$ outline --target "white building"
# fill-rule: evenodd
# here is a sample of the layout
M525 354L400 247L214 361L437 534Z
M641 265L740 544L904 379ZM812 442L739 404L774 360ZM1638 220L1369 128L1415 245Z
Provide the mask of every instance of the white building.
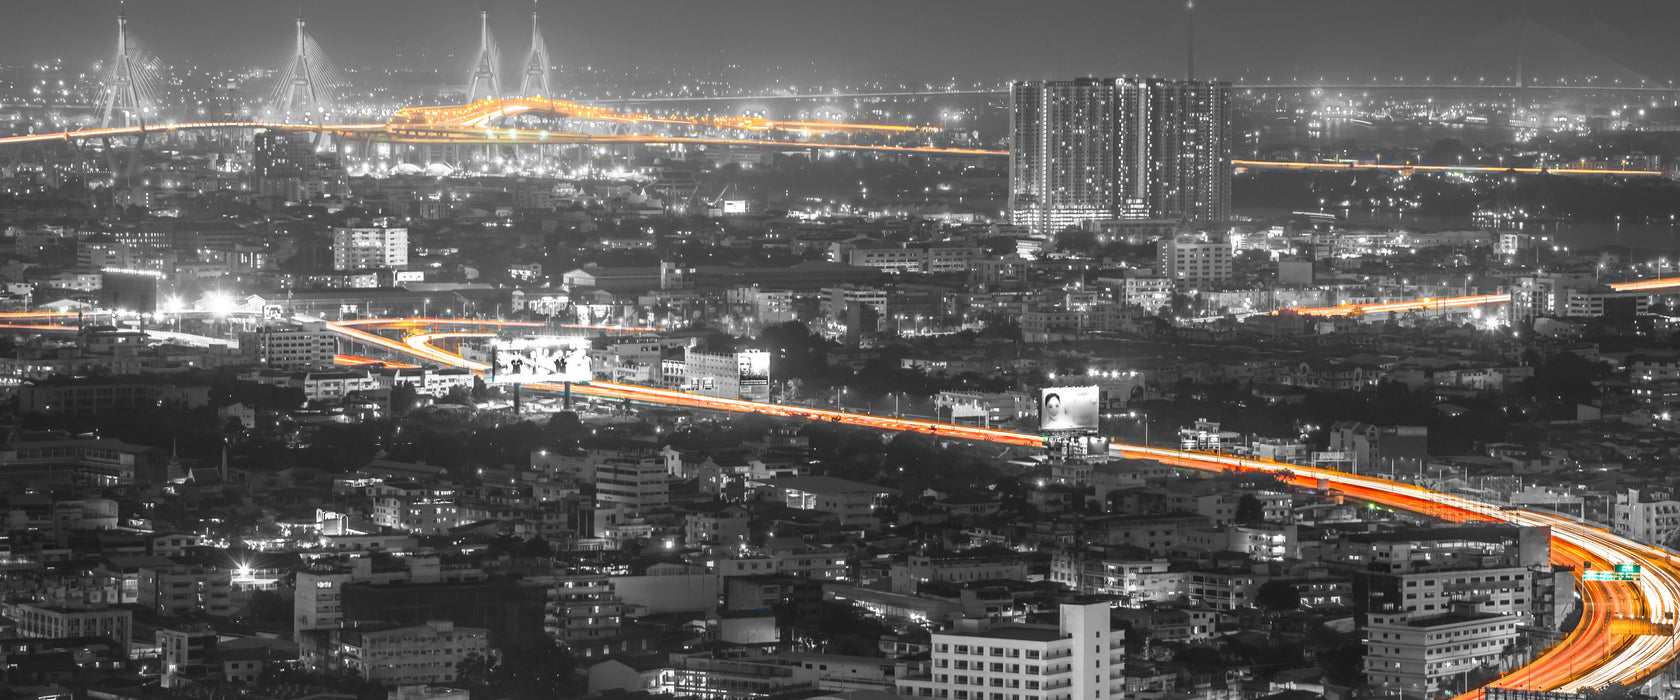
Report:
M1205 234L1197 235L1186 234L1160 240L1158 247L1158 270L1161 275L1181 287L1227 280L1231 277L1233 269L1232 246L1228 241L1213 239Z
M1672 494L1662 490L1647 490L1629 489L1616 495L1613 510L1613 527L1616 533L1644 542L1666 544L1675 540L1680 534L1680 501L1675 500Z
M243 354L254 357L268 367L279 369L306 369L334 366L334 359L338 352L338 337L319 323L299 325L266 325L240 335L240 349Z
M1143 276L1126 275L1121 286L1121 302L1128 305L1138 306L1150 311L1154 311L1170 303L1173 291L1173 280L1165 276Z
M342 370L318 372L290 372L263 370L254 370L240 375L241 380L302 390L307 400L314 401L342 399L351 392L377 390L380 386L379 380L372 374L364 370Z
M453 682L456 678L457 666L471 655L486 656L488 649L488 630L481 628L457 627L450 621L430 621L423 625L382 629L351 628L342 631L339 650L343 667L365 680L388 686L405 686Z
M1458 604L1448 613L1418 618L1405 614L1369 614L1367 652L1364 663L1367 682L1376 689L1403 698L1433 698L1466 690L1466 675L1485 667L1499 669L1504 650L1516 640L1519 620L1513 616L1476 612L1472 604Z
M729 353L712 353L691 349L685 355L681 384L684 390L718 398L750 400L763 402L769 400L769 352L762 350L745 350Z
M989 626L981 620L962 620L955 629L932 634L929 673L901 678L896 683L899 696L956 700L1092 700L1124 697L1124 633L1111 627L1109 602L1082 604L1062 603L1058 625L1002 624Z
M659 458L612 458L602 461L595 469L596 501L598 506L612 507L624 506L637 510L662 507L669 503L670 474L668 466Z
M409 238L407 228L357 228L342 227L334 229L332 247L335 270L386 269L398 269L407 267L409 260Z
M16 636L24 638L37 638L58 639L77 637L106 637L126 649L130 646L133 614L130 609L113 607L72 608L24 603L9 603L0 608L0 612L14 623Z
M413 387L417 393L439 398L443 397L456 388L471 390L474 385L474 376L471 370L460 368L423 368L388 369L376 377L380 388L391 389L398 385L407 385Z

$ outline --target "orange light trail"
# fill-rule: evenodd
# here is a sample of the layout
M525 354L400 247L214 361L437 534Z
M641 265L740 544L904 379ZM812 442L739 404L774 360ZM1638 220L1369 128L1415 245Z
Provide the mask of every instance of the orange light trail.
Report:
M1510 294L1489 294L1439 298L1427 298L1389 302L1353 303L1327 307L1289 307L1272 312L1273 315L1284 313L1307 316L1342 317L1355 317L1367 314L1470 307L1507 304L1510 300ZM1615 291L1658 291L1680 288L1680 278L1668 278L1612 283L1606 285Z
M341 354L334 357L335 364L343 366L358 366L379 365L393 369L419 369L418 365L401 362L382 360L358 356Z
M1604 569L1619 563L1638 563L1645 569L1638 583L1579 584L1585 605L1583 619L1566 637L1521 668L1506 673L1485 687L1572 692L1613 683L1642 683L1663 669L1680 654L1680 641L1670 628L1636 621L1672 619L1680 610L1680 557L1614 535L1602 529L1555 515L1495 506L1401 482L1267 460L1115 443L1109 451L1119 457L1156 460L1186 468L1217 472L1232 470L1269 472L1296 484L1328 487L1352 497L1457 522L1494 521L1551 528L1553 562L1574 567ZM1043 436L994 429L704 396L679 391L602 381L574 385L536 384L531 389L655 404L833 422L892 431L920 432L943 437L1024 446L1042 446ZM433 338L484 334L438 333L410 337L405 345L374 335L383 342L428 359L447 356L456 367L468 362L429 344ZM1484 688L1459 695L1458 700L1482 698ZM355 329L329 324L342 332L363 333Z
M643 113L624 113L602 107L583 105L574 102L537 97L521 97L498 100L485 99L466 105L442 107L411 107L398 110L389 122L394 125L413 125L417 124L486 127L499 118L524 114L535 114L627 124L658 124L755 131L791 131L809 133L841 132L845 133L868 132L906 133L938 130L934 127L848 123L827 121L772 120L754 117L703 117L659 116Z
M1658 170L1631 170L1478 166L1454 166L1364 163L1232 160L1232 165L1239 168L1291 170L1373 170L1396 171L1493 173L1580 175L1602 175L1640 177L1663 176L1665 172Z

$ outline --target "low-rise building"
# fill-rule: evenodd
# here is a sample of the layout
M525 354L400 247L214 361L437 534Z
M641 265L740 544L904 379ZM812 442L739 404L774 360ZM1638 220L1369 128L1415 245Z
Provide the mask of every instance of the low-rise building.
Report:
M1415 618L1407 614L1369 614L1365 671L1367 682L1380 691L1396 693L1402 697L1430 698L1470 690L1469 674L1501 669L1501 660L1518 635L1519 620L1513 616L1476 612L1474 604L1460 603L1447 613Z
M985 700L995 693L1030 700L1057 700L1063 698L1118 698L1124 696L1124 631L1112 628L1108 601L1087 603L1061 603L1057 625L1015 624L990 625L978 620L963 620L954 628L932 634L932 654L927 672L908 675L895 681L899 696L951 700Z
M339 662L344 669L365 680L388 686L403 686L447 683L456 680L459 664L472 656L485 657L489 652L488 631L482 628L458 627L447 621L430 621L423 625L399 627L361 626L344 629L339 636Z

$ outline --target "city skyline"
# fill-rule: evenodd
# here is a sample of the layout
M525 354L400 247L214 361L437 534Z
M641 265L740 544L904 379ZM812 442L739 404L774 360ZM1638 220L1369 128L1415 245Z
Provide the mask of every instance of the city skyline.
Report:
M1124 10L1060 1L1020 17L1011 4L988 0L894 22L890 4L867 0L860 11L844 13L751 0L655 6L648 16L616 16L604 5L542 7L555 65L570 69L587 66L611 72L693 70L704 75L734 70L757 82L779 74L795 81L975 81L1120 74L1183 77L1185 23L1183 2L1168 0L1127 3ZM1430 1L1408 8L1296 0L1262 3L1204 0L1196 10L1197 58L1202 76L1238 80L1397 77L1496 81L1514 76L1522 5L1516 0L1474 5ZM187 0L173 3L136 2L127 6L136 35L170 63L213 69L277 67L286 55L292 20L300 12L311 21L311 30L339 65L376 70L407 68L451 74L468 72L476 48L478 4L374 1L345 6L316 2L247 5ZM1667 81L1680 66L1660 50L1661 28L1680 20L1680 9L1660 2L1590 3L1579 0L1527 1L1531 42L1528 70L1533 76ZM12 21L0 28L0 62L25 62L51 56L81 66L107 57L116 3L107 0L76 0L59 4L31 4L12 9ZM521 54L528 33L530 4L517 0L484 2L506 54ZM862 36L895 47L893 52L857 51ZM986 50L986 46L1043 46L1025 56ZM1335 71L1327 71L1314 60L1325 52L1338 55ZM59 27L48 41L35 26Z
M1132 0L623 3L409 0L65 0L0 15L0 607L5 691L15 700L317 700L874 700L1671 700L1680 681L1680 147L1680 58L1665 55L1680 6L1648 0Z

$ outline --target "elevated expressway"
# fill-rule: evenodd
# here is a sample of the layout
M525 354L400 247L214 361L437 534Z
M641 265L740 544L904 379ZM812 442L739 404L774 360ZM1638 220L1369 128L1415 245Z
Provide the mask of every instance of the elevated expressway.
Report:
M684 116L629 112L542 97L518 97L495 100L485 99L464 105L401 108L384 123L319 125L245 121L231 121L160 124L26 135L0 138L0 146L103 140L191 131L238 130L272 130L328 134L341 139L366 143L486 145L729 145L908 153L929 155L1007 157L1009 151L912 145L828 143L768 138L761 139L711 138L628 133L606 134L496 127L497 121L526 114L607 123L622 126L673 126L774 135L872 134L909 135L938 132L940 127L854 123L817 120L779 120L745 116ZM1260 170L1383 170L1411 172L1547 173L1557 175L1642 177L1663 176L1662 171L1506 167L1467 165L1447 166L1363 163L1232 160L1233 168Z
M626 112L561 100L527 97L477 101L467 105L402 108L384 123L312 125L253 121L228 121L161 124L37 134L0 138L0 146L103 140L192 131L241 130L269 130L327 134L344 140L373 143L491 145L521 145L718 144L980 156L1008 155L1000 151L877 144L835 144L789 140L681 137L655 134L589 134L575 132L493 127L497 120L524 115L538 115L633 126L676 126L769 134L862 134L911 135L938 131L935 127L852 123L814 120L775 120L752 117L695 117Z
M1557 515L1498 506L1395 481L1267 460L1128 444L1113 444L1109 451L1116 457L1150 459L1199 471L1265 471L1297 485L1329 489L1348 497L1455 522L1500 522L1551 528L1552 563L1582 569L1607 570L1618 564L1638 564L1644 572L1636 582L1589 582L1576 580L1584 607L1582 618L1573 630L1523 666L1505 673L1484 687L1458 695L1458 700L1481 698L1487 688L1541 691L1578 692L1614 683L1641 685L1668 668L1680 653L1680 637L1672 631L1680 605L1680 558L1663 549L1634 542L1590 524ZM599 381L569 386L538 384L529 389L654 404L842 423L890 431L916 432L938 437L1029 447L1043 445L1043 436L987 428L703 396L686 392ZM343 324L327 323L328 327L353 340L434 363L477 370L486 368L435 345L436 340L494 335L482 329L506 324L497 321L469 319L373 320ZM369 331L396 327L411 332L401 342Z
M1474 295L1438 298L1426 298L1388 302L1352 303L1326 307L1288 307L1271 313L1337 317L1355 317L1367 314L1434 310L1508 304L1511 299L1510 293ZM1661 292L1680 289L1680 277L1610 283L1605 285L1618 292L1640 291Z

